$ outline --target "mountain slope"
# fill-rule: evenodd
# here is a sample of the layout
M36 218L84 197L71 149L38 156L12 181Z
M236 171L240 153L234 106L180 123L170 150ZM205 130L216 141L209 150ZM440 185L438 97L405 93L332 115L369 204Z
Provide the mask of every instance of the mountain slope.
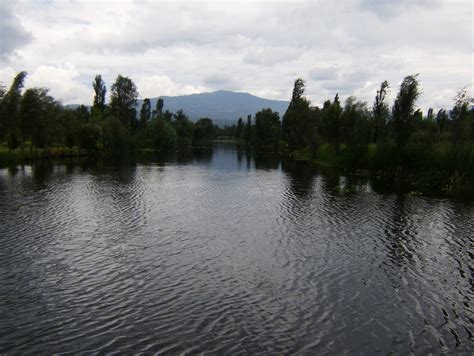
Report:
M212 119L215 123L220 125L229 124L234 124L240 116L245 120L248 114L252 115L264 108L269 108L280 113L280 117L284 114L289 104L287 101L271 100L257 97L247 93L235 92L222 90L217 92L195 94L182 96L162 96L164 102L164 106L163 110L167 110L174 112L181 109L194 121L200 118L207 117ZM152 110L156 107L157 98L150 98ZM137 107L138 113L144 100L139 100Z

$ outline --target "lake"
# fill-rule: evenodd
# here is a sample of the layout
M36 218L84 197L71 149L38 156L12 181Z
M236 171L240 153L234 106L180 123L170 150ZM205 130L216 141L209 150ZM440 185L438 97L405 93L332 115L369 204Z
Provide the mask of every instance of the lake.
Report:
M212 150L196 150L190 154L135 161L69 162L26 165L0 171L0 353L30 354L155 353L258 354L341 354L472 353L474 204L466 202L393 193L362 178L345 177L335 172L322 172L301 162L287 161L271 156L247 154L231 145L219 144Z

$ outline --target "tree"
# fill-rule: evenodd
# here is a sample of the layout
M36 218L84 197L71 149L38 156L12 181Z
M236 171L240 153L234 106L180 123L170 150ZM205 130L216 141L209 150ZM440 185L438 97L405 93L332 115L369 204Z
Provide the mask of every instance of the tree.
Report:
M383 81L380 88L377 92L374 103L372 111L374 119L374 142L377 142L380 137L383 133L385 126L389 117L389 108L386 99L389 92L389 84L387 81Z
M194 126L182 109L179 109L174 115L173 127L174 127L177 137L177 142L178 146L187 146L191 145L193 137L193 132Z
M171 123L162 118L156 118L151 122L150 129L153 144L155 148L161 151L171 149L175 147L177 139L177 135Z
M212 120L208 118L200 118L194 125L193 140L193 144L198 145L211 145L214 138L214 126Z
M329 100L324 103L323 108L321 114L321 126L322 136L333 146L336 153L339 153L341 137L341 114L343 110L340 104L338 95L337 93L332 104Z
M353 96L351 96L346 99L343 111L340 120L340 134L342 142L346 144L346 148L343 157L343 163L349 168L360 167L366 164L365 158L367 150L367 147L373 136L369 119L370 115L366 102L358 100Z
M276 146L280 139L281 127L279 114L277 112L273 112L270 108L266 109L263 109L255 114L255 140L257 144L268 146Z
M422 92L419 87L418 78L417 80L418 74L405 77L400 86L400 89L394 104L392 111L394 131L395 131L395 139L398 147L400 148L404 147L410 135L410 133L413 127L415 104Z
M294 105L299 101L302 100L305 89L305 81L301 78L297 78L294 83L294 86L292 95L292 99L289 106Z
M247 144L250 144L252 140L252 128L251 115L248 115L247 118L247 122L244 129L244 134L245 140Z
M120 75L119 74L111 88L111 99L110 103L113 115L119 119L125 127L130 127L134 128L136 125L136 111L134 107L136 104L138 96L138 92L135 84L130 78Z
M92 115L95 117L101 117L103 114L105 109L105 105L106 87L104 82L100 74L97 74L95 77L94 82L92 83L95 94L94 97L92 109Z
M469 106L473 99L469 95L467 88L461 88L457 93L455 97L453 98L454 102L454 106L450 113L450 116L452 120L453 128L453 138L454 144L458 145L462 142L469 142L471 134L474 129L474 122L472 122L473 115L471 110L471 115L469 115Z
M21 125L22 140L24 141L30 138L37 147L43 147L45 143L45 129L43 119L43 110L41 106L40 97L41 96L40 89L36 88L26 90L21 100L19 114Z
M163 114L162 109L163 111L164 101L162 98L158 98L157 102L156 103L156 107L154 111L153 112L153 117L160 116Z
M150 120L151 116L151 103L149 98L145 98L142 105L140 112L140 124L141 128L145 129L147 125Z
M427 120L432 121L434 120L434 109L431 107L430 107L427 112Z
M303 97L305 89L305 83L303 79L299 78L295 80L295 81L291 100L289 106L282 119L282 134L283 138L288 144L290 148L295 149L303 148L306 145L312 145L313 132L315 131L313 116L310 109L310 103L307 99Z
M236 128L236 132L235 136L236 140L242 140L244 136L244 126L245 126L241 117L240 119L239 117Z
M8 90L3 99L3 107L0 127L3 127L4 133L0 133L0 138L6 133L8 148L10 150L14 149L20 145L20 135L21 137L19 119L19 109L21 97L21 90L23 87L27 72L23 71L16 75L9 90Z
M449 119L448 115L444 109L440 109L437 114L435 120L438 127L441 133L447 131L448 127Z
M36 147L41 148L48 146L55 142L64 143L65 130L63 124L60 120L60 115L61 109L59 103L52 97L48 93L48 89L44 88L30 88L25 91L21 100L19 114L21 133L22 140L31 139L32 144Z

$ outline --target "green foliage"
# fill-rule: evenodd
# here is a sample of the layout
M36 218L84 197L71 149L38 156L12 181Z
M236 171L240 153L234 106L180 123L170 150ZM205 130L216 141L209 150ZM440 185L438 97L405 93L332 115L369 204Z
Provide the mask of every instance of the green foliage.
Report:
M156 107L154 111L153 112L153 117L160 116L163 114L162 109L163 111L164 101L162 98L158 98L157 102L156 103Z
M193 141L193 145L211 145L214 138L214 126L212 120L208 118L201 118L194 124Z
M100 152L101 148L101 127L94 123L87 123L82 125L79 131L78 141L80 147L86 151L91 154L96 154Z
M322 136L326 138L328 143L332 144L337 154L339 152L340 144L341 143L342 129L341 115L343 110L340 104L338 94L336 94L334 101L331 103L329 100L324 103L321 114L321 130Z
M126 130L118 118L112 116L104 119L101 123L101 134L97 135L96 131L94 131L96 141L101 139L102 145L104 151L110 154L119 154L123 152L128 149L129 143L129 139ZM97 126L93 129L97 130ZM92 142L87 143L92 145ZM96 144L97 147L97 141Z
M145 98L142 105L140 112L140 127L145 129L147 125L151 118L151 103L149 98Z
M305 98L303 96L305 88L305 82L300 78L295 80L293 91L292 99L287 110L284 115L282 121L282 134L283 138L288 144L291 149L300 149L306 146L314 145L313 139L316 128L315 123L315 117L310 109L310 102Z
M374 142L376 142L381 138L385 137L385 128L390 114L388 104L386 100L389 93L389 84L387 81L383 81L380 88L377 92L373 106L372 110L374 123Z
M124 126L128 128L130 127L135 128L136 124L136 111L134 107L136 104L138 96L138 92L135 84L130 78L118 75L115 82L111 87L111 92L110 103L112 114L120 120Z
M153 119L150 125L150 135L151 135L154 148L160 151L164 151L166 150L173 149L176 145L177 140L177 136L176 132L171 123L162 118Z
M241 117L240 119L239 117L236 127L235 139L239 141L244 139L244 135L245 125Z
M24 81L27 75L27 72L23 71L16 75L9 90L7 91L2 100L2 107L0 121L0 128L3 130L0 133L0 138L6 136L7 140L8 148L12 150L18 147L21 143L20 139L21 135L18 123L19 121L19 109L21 98L21 90L23 87Z
M454 192L471 186L474 179L474 110L469 106L472 102L466 89L460 90L454 99L454 108L449 111L442 109L435 114L431 108L425 116L415 105L421 91L416 75L405 77L390 114L386 100L389 86L383 81L370 111L365 103L350 96L342 107L337 94L332 102L328 99L321 108L314 106L304 97L305 83L300 77L295 81L290 104L281 121L278 113L264 109L244 120L240 118L235 125L219 128L207 117L193 123L181 109L174 114L167 110L163 113L163 99L158 100L155 110L151 111L151 101L145 97L138 121L135 108L138 92L132 79L119 75L112 86L110 106L105 103L105 86L100 75L96 75L93 85L95 94L92 112L83 105L71 111L63 107L42 88L29 88L21 95L26 72L20 72L8 90L0 85L0 140L8 145L7 160L22 157L45 157L49 155L74 154L121 154L132 149L152 149L161 151L178 148L182 151L192 145L210 145L214 138L244 140L247 144L281 150L295 158L315 161L322 165L343 168L354 172L367 167L376 177L407 180L417 188L412 190L423 192L428 189L442 189Z
M193 136L194 125L193 124L188 117L184 114L183 110L178 110L174 115L173 126L177 136L177 143L178 147L190 146L192 144Z
M257 144L267 146L271 146L276 147L279 142L281 134L281 125L279 115L277 112L273 112L270 108L266 109L263 109L255 114L255 139Z
M96 74L93 84L93 88L95 93L93 102L92 111L92 116L96 118L101 118L104 113L106 105L105 99L106 93L106 87L104 82L100 74Z
M422 92L419 87L418 78L417 80L418 74L405 77L400 86L400 89L396 99L392 110L393 120L393 125L396 142L399 148L402 148L408 141L410 133L413 128L413 123L415 120L414 110L416 101Z
M248 115L247 117L247 121L244 128L244 138L247 144L251 143L252 141L252 122L251 115Z

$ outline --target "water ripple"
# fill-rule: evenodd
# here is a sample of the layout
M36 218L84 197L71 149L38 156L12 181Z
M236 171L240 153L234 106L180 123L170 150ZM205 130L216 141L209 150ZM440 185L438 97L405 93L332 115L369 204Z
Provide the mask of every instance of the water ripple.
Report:
M130 165L105 169L65 169L62 165L42 169L25 167L14 175L0 170L0 353L29 354L74 353L139 353L273 354L434 353L472 353L472 308L474 207L457 202L373 193L366 182L355 182L352 189L333 189L349 180L292 168L265 170L213 163L235 160L233 150L217 150L211 163Z

